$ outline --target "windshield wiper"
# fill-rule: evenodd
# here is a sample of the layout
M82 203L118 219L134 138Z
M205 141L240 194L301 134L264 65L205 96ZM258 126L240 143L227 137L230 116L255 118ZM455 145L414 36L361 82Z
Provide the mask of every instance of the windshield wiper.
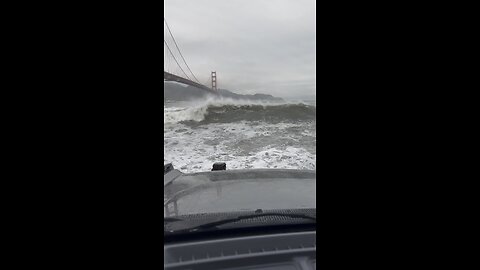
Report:
M183 221L182 219L170 217L164 217L163 220L164 218L164 222L172 222L179 221Z
M239 221L247 219L253 219L261 217L270 216L276 216L302 219L307 219L311 220L316 221L316 217L308 215L302 214L298 214L276 213L258 213L260 214L243 215L232 218L227 219L223 219L194 226L190 228L170 231L175 233L182 232L192 232L207 229L214 228L218 226ZM167 221L180 221L177 219L170 219Z

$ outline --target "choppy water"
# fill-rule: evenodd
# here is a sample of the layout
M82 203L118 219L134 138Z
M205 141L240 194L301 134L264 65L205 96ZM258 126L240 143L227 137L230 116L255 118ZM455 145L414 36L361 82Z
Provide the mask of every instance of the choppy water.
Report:
M206 100L194 102L185 102L165 103L164 108L164 163L172 162L175 168L185 172L210 171L214 162L226 162L227 169L261 168L316 169L316 108L314 104L301 102L291 103L266 103L249 101L227 100Z

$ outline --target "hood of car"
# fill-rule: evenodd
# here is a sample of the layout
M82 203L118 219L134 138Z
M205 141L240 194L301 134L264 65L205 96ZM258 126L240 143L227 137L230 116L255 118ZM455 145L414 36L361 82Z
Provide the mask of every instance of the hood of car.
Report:
M316 172L299 170L273 170L269 169L261 170L243 170L217 171L201 173L185 174L175 170L164 176L164 217L172 217L192 214L209 213L251 211L259 209L266 210L287 209L315 208L315 198Z

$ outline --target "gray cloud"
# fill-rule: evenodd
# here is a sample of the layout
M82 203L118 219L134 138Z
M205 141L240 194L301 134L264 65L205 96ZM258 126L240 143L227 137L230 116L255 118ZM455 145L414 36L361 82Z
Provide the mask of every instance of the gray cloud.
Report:
M192 70L201 82L207 82L211 71L217 71L219 87L235 91L239 93L253 93L260 92L283 97L289 97L299 95L315 95L316 36L315 15L315 0L164 0L165 16L185 57Z

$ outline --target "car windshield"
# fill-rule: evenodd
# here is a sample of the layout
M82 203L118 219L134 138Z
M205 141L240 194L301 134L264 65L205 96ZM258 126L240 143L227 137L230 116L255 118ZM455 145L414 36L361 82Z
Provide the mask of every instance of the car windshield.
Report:
M221 1L167 0L164 4L164 186L164 211L165 225L172 226L186 220L199 221L177 227L181 229L206 226L212 222L218 226L221 219L241 220L243 215L261 214L261 221L287 219L303 222L314 222L316 174L316 66L315 0L286 1L244 0Z
M188 174L179 176L172 183L165 186L164 199L164 217L205 213L252 211L259 209L286 209L315 208L315 172L311 171L279 170L272 171L268 170L259 170L254 172L237 171L233 174L229 172L218 172L214 174ZM299 196L291 196L292 192Z

